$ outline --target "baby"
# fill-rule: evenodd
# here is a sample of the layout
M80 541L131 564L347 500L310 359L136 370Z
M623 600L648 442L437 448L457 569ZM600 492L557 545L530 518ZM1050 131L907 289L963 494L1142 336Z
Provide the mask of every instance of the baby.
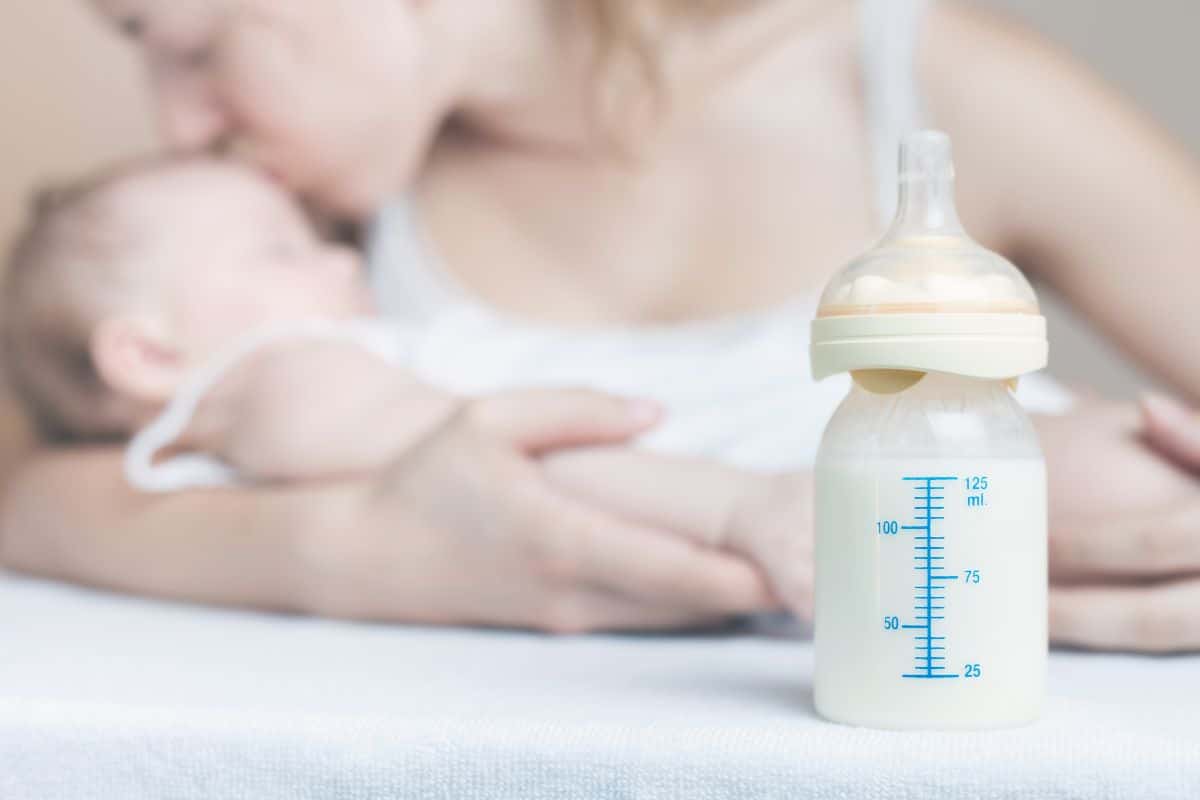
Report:
M262 481L301 481L345 476L383 466L457 409L463 400L417 379L408 367L405 330L376 316L358 253L321 239L289 196L261 175L237 164L200 158L143 162L106 173L43 200L12 255L3 298L4 366L44 437L53 442L122 441L133 435L127 454L127 474L138 489L167 490ZM562 451L540 462L552 483L622 516L740 551L770 565L779 597L804 614L810 602L808 479L760 476L698 461L662 457L625 448Z

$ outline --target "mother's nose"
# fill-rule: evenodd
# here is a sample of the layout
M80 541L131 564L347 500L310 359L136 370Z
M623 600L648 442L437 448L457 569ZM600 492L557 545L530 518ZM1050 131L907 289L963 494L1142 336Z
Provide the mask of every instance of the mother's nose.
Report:
M162 134L168 147L178 151L192 152L209 149L216 145L231 133L230 119L211 89L205 82L180 76L173 78L161 78L156 81L156 97Z

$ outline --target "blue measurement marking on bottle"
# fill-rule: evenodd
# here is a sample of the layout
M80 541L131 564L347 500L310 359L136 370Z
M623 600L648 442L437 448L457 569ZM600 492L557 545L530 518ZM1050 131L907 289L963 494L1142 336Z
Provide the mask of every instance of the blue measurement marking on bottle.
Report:
M935 622L944 620L946 598L944 581L955 580L959 576L944 571L944 535L934 535L934 523L946 519L935 512L944 511L945 506L936 503L945 499L944 491L946 483L957 481L955 476L911 476L902 479L914 484L914 524L901 526L902 530L913 531L915 571L919 574L919 582L915 587L914 622L902 625L902 629L914 630L915 650L913 670L900 676L909 679L952 679L958 677L957 673L947 671L945 664L945 636L935 635Z

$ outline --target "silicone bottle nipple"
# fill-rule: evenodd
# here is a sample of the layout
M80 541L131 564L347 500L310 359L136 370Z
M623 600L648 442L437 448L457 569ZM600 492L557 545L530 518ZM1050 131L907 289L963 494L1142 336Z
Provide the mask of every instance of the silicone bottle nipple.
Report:
M949 136L938 131L921 131L907 136L902 143L898 177L899 199L897 213L881 242L835 274L822 295L812 330L813 374L819 378L841 372L896 370L912 373L939 372L977 377L1006 379L1041 368L1046 362L1045 326L1033 288L1017 268L1001 256L976 243L962 227L955 205L955 173ZM889 374L885 387L909 384L914 376Z
M835 275L822 296L818 316L942 313L1003 313L1038 314L1037 299L1030 284L1010 262L974 242L960 224L955 202L955 176L950 139L945 133L924 130L903 139L899 168L899 199L896 217L879 244Z
M883 242L910 237L926 236L967 237L957 215L955 199L955 173L950 139L946 134L935 131L922 131L906 138L900 147L899 200L897 215Z

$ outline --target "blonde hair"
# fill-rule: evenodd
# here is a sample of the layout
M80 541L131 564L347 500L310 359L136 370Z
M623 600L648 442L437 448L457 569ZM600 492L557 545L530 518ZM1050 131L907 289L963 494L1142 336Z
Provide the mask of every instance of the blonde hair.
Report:
M92 330L99 320L101 308L96 289L116 279L116 268L129 249L107 193L117 181L146 167L144 163L124 165L67 185L40 192L32 202L28 220L9 254L0 301L0 360L7 380L29 415L41 440L53 442L114 440L127 433L130 422L116 407L115 398L95 368L90 348Z

